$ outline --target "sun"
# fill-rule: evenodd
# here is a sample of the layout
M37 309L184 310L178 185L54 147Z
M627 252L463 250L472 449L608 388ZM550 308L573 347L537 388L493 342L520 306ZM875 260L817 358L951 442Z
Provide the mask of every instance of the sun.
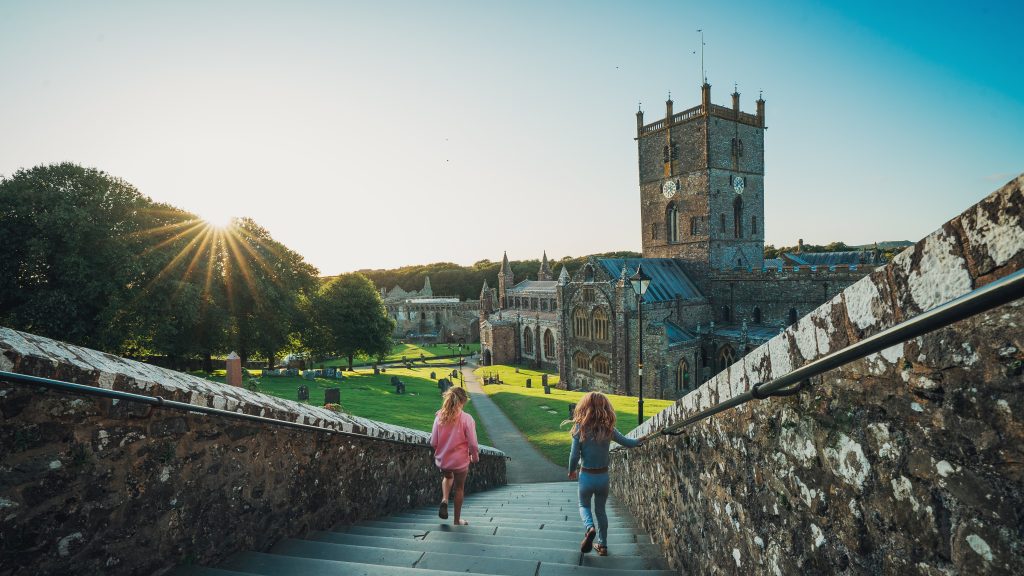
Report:
M199 211L200 218L209 226L213 228L222 230L230 227L235 219L229 212L213 209L206 209L208 210Z

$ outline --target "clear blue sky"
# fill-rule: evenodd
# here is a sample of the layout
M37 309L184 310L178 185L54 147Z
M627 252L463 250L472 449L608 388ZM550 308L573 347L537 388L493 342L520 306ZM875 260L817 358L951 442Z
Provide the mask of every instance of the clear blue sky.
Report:
M552 257L640 247L634 111L641 101L649 121L664 113L664 100L671 89L677 110L699 104L699 28L705 29L706 64L714 102L727 105L735 81L748 112L761 89L767 102L765 231L769 243L919 239L1024 169L1024 47L1019 40L1022 2L669 2L28 2L0 1L0 175L43 163L74 161L125 178L151 197L209 216L250 215L327 275L360 268L447 261L538 257L545 248Z

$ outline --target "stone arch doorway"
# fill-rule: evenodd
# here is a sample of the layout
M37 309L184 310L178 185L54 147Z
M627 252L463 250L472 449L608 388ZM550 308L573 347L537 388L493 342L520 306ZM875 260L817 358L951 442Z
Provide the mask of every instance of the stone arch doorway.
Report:
M484 349L481 354L482 364L485 366L491 366L491 351L488 349Z

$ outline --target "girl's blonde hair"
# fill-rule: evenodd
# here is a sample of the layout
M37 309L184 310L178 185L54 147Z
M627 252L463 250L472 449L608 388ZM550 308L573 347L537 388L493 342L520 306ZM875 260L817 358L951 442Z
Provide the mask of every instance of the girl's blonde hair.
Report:
M610 402L605 395L599 392L587 392L581 399L575 408L571 419L563 422L563 424L573 422L572 432L574 436L578 434L580 441L590 438L600 441L611 439L616 421L616 414Z
M442 405L441 409L436 413L440 423L450 423L454 421L459 411L469 401L469 396L464 388L456 387L451 387L444 393Z

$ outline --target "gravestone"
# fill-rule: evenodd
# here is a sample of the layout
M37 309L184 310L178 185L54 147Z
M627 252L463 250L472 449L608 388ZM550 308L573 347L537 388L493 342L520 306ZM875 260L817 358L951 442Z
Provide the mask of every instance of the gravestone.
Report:
M390 379L390 383L392 386L396 386L400 383L400 379L396 376L392 376Z
M325 390L325 397L324 404L340 404L340 388L329 388Z
M576 405L575 403L570 403L568 406L568 419L572 419L574 414L574 410Z
M436 379L436 373L432 371L430 374L430 378L432 379Z
M373 366L373 371L374 375L379 375L381 371L381 369L376 365Z
M526 388L532 388L532 379L528 378L526 380Z
M550 386L546 385L544 385L544 393L547 394L551 394L551 390Z
M298 401L308 401L309 397L309 391L308 387L303 385L298 387Z
M457 370L453 370L451 376L453 378L458 378L458 372Z
M548 385L548 377L549 375L545 373L546 374L542 374L542 386L543 384L546 388Z

